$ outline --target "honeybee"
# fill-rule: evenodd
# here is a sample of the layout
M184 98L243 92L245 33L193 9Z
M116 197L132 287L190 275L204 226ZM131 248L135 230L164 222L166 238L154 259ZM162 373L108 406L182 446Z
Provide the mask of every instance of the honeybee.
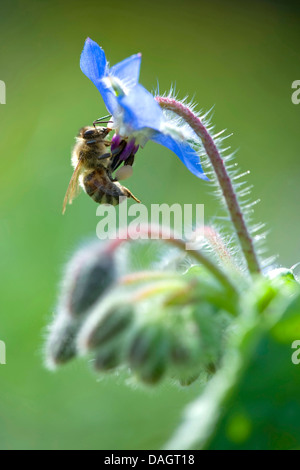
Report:
M118 157L126 145L126 141L121 141L120 145L112 151L110 150L111 142L105 139L111 130L110 128L102 127L93 127L83 127L80 131L72 155L72 163L74 171L65 196L63 206L63 214L69 201L70 205L78 191L80 185L95 202L102 204L119 205L119 197L133 198L136 202L140 202L129 190L118 182L118 171L115 179L111 173L118 168L123 162ZM134 157L130 156L124 163L125 166L119 169L119 176L128 176L131 172L131 167L133 163ZM124 177L119 179L126 179Z

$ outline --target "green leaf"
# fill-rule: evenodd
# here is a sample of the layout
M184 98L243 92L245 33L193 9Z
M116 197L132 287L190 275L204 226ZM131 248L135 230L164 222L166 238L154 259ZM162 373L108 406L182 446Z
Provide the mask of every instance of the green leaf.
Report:
M167 449L194 449L198 448L219 449L293 449L299 447L300 437L300 365L292 363L292 355L298 358L295 340L300 340L300 294L292 300L286 299L288 305L283 314L279 315L277 309L283 305L282 299L275 298L261 317L255 312L244 316L229 349L222 368L208 384L201 396L187 409L183 422L176 433L167 445Z

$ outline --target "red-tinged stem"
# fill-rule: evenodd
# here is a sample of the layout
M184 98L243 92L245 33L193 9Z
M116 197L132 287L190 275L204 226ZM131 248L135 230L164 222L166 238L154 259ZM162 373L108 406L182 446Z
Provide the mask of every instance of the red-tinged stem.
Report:
M221 235L213 227L209 226L204 226L203 231L203 235L207 242L214 251L218 256L224 267L228 267L230 270L235 272L241 275L240 269L235 262L230 252L223 241Z
M140 233L146 235L150 239L160 239L165 242L173 245L183 251L203 265L219 280L221 284L233 294L237 293L234 286L223 271L209 258L199 250L195 250L187 249L185 240L175 238L174 234L169 233L165 233L163 227L155 227L152 225L145 225L140 227ZM106 253L113 253L119 246L125 242L131 241L130 234L126 228L125 230L119 234L119 238L109 241L106 247Z
M228 174L223 160L215 144L213 139L201 121L188 107L172 98L156 96L156 100L162 108L172 111L184 119L201 139L204 147L212 165L227 205L228 210L248 266L249 272L254 274L260 272L260 268L257 256L255 252L253 241L250 235L234 189L230 178Z

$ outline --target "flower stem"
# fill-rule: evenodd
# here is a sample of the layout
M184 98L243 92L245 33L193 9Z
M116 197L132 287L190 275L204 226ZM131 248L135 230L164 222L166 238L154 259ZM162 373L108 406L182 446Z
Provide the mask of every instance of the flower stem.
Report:
M223 286L234 295L237 295L237 290L223 271L209 258L199 250L187 250L186 243L184 240L175 238L174 234L169 233L165 233L162 227L155 227L147 224L140 226L140 233L143 234L148 235L150 239L154 237L160 239L165 242L173 245L183 251L184 251L190 256L206 267ZM121 232L119 238L109 241L106 248L106 253L112 253L122 244L131 240L130 235L126 228L122 234Z
M220 234L214 227L210 226L203 226L203 234L206 241L216 254L219 258L223 266L229 269L231 273L236 273L240 276L242 274L239 267L236 263L230 252L226 246Z
M260 268L257 256L255 252L253 241L249 232L234 189L230 178L228 174L223 160L215 144L213 139L200 119L188 107L172 98L156 96L156 100L162 108L172 111L184 119L201 139L204 147L212 165L227 205L228 210L243 252L248 266L249 272L254 274L260 272Z
M178 274L174 274L171 270L171 272L163 271L139 271L137 272L131 273L125 275L119 279L119 284L125 285L129 285L143 282L148 281L154 281L170 279L175 278L173 279L178 279Z

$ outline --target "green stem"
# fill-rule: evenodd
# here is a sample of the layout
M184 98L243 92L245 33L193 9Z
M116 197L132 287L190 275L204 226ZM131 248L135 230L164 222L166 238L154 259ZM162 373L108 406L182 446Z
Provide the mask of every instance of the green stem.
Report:
M140 233L147 234L150 240L153 237L158 238L167 243L171 244L185 252L207 268L219 281L228 291L235 295L237 294L237 290L223 271L209 258L200 250L195 250L187 249L185 240L175 238L174 234L169 233L166 235L162 227L156 227L148 225L140 226ZM122 234L121 232L119 238L109 241L106 249L107 253L112 253L123 243L131 240L128 231L126 228Z

